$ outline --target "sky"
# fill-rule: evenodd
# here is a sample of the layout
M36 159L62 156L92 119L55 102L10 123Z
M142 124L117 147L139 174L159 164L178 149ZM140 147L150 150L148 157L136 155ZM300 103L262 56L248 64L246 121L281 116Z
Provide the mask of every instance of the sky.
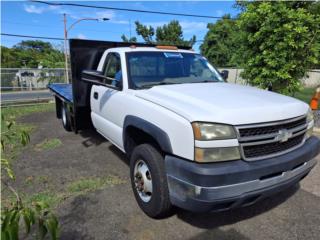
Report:
M79 19L86 17L95 18L109 18L109 21L83 21L75 25L69 32L69 38L75 38L114 41L121 41L121 35L124 34L129 37L131 31L131 36L136 36L134 21L137 21L155 27L166 24L172 20L178 20L182 26L185 39L190 39L194 34L198 40L203 40L207 30L207 24L215 22L216 19L188 17L172 16L153 14L128 12L122 11L64 6L51 6L29 1L1 1L1 32L4 33L26 35L56 37L63 38L63 13L67 13L67 22L68 26ZM71 1L75 3L103 6L136 9L143 10L177 12L181 13L205 15L216 16L220 17L226 14L237 15L238 10L233 7L235 1L139 1ZM27 38L20 38L5 36L1 36L1 45L10 47ZM194 49L199 52L200 41L194 45ZM56 45L62 44L62 41L49 41ZM138 41L143 41L139 36Z

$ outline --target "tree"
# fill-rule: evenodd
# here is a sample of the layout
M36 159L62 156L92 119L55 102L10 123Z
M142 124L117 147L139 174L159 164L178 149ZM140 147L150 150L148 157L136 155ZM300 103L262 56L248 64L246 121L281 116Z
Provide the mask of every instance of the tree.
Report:
M133 42L133 43L137 42L137 38L135 37L128 38L123 34L121 37L122 41L125 42Z
M183 33L182 28L178 21L174 20L167 24L160 26L155 29L151 26L146 26L137 21L135 22L136 26L136 31L139 36L141 36L146 43L161 44L175 45L184 46L191 46L195 43L196 39L195 35L189 40L185 40L183 36ZM126 38L123 34L122 39L123 41L127 41L127 36Z
M319 63L319 31L320 16L318 3L302 2L251 2L241 6L245 10L240 16L238 22L240 28L243 32L241 43L242 47L241 52L242 60L242 64L244 68L242 75L250 84L266 88L271 82L274 90L286 94L291 94L300 89L300 79L306 74L307 70Z
M164 25L161 27L157 27L156 32L156 40L158 44L171 44L183 46L191 46L195 43L196 39L196 38L195 34L190 40L185 40L183 37L183 33L182 28L178 21L174 20L169 23Z
M155 33L154 28L151 26L145 26L140 23L140 22L137 21L135 22L136 26L136 30L137 34L141 36L144 40L145 42L149 43L153 43L153 37Z
M51 44L51 43L38 40L24 40L26 41L22 41L14 46L14 48L23 50L27 51L30 50L38 52L42 52L42 53L46 52L50 52L54 50L52 45Z
M210 62L218 66L229 67L237 65L237 54L239 46L239 36L241 33L235 19L231 19L231 15L224 15L221 20L219 20L215 23L210 23L207 25L208 31L205 36L203 44L200 46L201 52Z
M28 40L26 41L22 41L11 48L6 48L8 47L1 46L1 66L9 68L18 67L27 67L36 68L40 65L44 67L52 68L63 67L64 65L64 56L62 51L50 43L37 40L36 41L32 40Z
M1 47L1 67L4 68L10 68L17 67L17 53L10 48L9 48L2 46Z

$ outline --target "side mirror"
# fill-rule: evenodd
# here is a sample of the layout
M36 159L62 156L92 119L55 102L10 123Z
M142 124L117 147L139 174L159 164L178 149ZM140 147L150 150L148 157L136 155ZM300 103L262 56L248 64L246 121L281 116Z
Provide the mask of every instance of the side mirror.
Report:
M102 83L105 77L103 74L104 73L100 71L90 70L84 70L83 72L82 70L81 80L94 83L99 82L101 82Z
M222 77L225 81L228 79L229 71L228 70L224 70L220 72L220 73Z
M87 82L97 85L99 85L118 90L122 87L117 84L115 85L111 84L114 79L104 76L103 72L99 71L91 70L83 70L81 76L81 80Z

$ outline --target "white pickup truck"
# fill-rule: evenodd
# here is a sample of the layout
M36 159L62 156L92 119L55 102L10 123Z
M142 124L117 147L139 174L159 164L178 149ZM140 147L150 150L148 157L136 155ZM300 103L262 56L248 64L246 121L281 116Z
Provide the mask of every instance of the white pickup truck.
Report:
M170 46L160 46L96 41L80 40L70 40L72 84L50 84L49 87L55 95L57 115L61 119L66 130L78 132L92 126L102 135L127 155L130 160L130 173L133 192L140 207L148 216L156 218L166 216L173 205L196 212L226 210L253 204L262 199L297 183L307 175L316 163L315 157L320 152L320 140L312 134L314 122L312 113L307 104L293 98L252 87L226 83L227 72L220 73L203 57L193 51Z

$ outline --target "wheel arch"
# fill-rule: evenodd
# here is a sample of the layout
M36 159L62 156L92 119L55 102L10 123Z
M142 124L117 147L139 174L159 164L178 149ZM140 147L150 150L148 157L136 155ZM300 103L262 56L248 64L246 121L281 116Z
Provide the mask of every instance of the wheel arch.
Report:
M129 115L125 117L123 128L123 142L124 150L130 155L134 147L142 143L150 143L154 145L159 148L162 152L172 154L173 150L172 151L172 146L168 134L160 128L154 124L136 116Z

